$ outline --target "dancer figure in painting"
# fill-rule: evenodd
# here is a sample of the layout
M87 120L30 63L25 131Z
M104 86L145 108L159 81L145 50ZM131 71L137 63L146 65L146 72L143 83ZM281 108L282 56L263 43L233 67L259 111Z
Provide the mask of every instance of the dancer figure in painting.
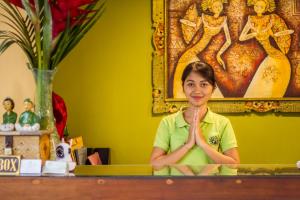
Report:
M285 54L289 51L291 40L290 34L294 32L293 30L289 30L282 18L275 14L264 14L267 12L273 12L276 8L274 0L248 0L248 6L254 6L255 16L248 16L248 20L239 38L240 42L254 38L260 43L268 55L260 64L244 96L246 98L278 98L283 97L288 86L291 74L291 70L290 63ZM276 49L270 42L270 37L273 37L280 50Z
M226 68L225 64L221 57L221 56L231 44L231 40L228 27L227 21L227 17L220 14L223 10L223 4L228 2L225 0L202 0L201 6L204 11L208 10L214 15L210 15L202 13L201 17L199 17L196 8L196 4L191 5L188 10L184 19L181 19L180 21L185 29L183 27L183 34L184 38L188 43L192 38L194 36L188 33L194 33L198 31L202 24L203 28L203 34L199 40L190 48L185 51L181 56L178 61L175 71L173 82L173 98L185 98L185 95L183 91L181 80L181 76L184 69L188 64L197 61L199 61L198 54L202 52L209 44L214 36L221 32L221 30L224 30L226 41L218 52L216 56L218 62L222 65L224 69ZM219 89L216 87L214 94L215 97L223 97L223 96Z

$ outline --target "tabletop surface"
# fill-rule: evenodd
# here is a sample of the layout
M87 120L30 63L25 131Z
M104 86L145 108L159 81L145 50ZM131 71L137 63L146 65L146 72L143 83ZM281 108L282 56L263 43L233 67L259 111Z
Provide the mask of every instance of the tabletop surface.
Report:
M145 165L142 164L138 165L80 165L76 166L75 170L66 174L46 174L42 173L36 174L20 174L16 176L41 176L45 177L58 176L81 177L125 177L123 176L132 177L147 177L151 178L167 176L188 177L220 177L224 176L231 177L277 177L281 176L290 177L300 177L300 169L294 164L248 164L230 165L210 164L198 166L179 165L163 166L159 166ZM6 175L0 173L0 177Z
M93 166L85 165L77 166L73 174L78 177L87 176L147 176L151 177L164 176L227 176L292 176L300 176L300 169L294 164L250 164L230 165L208 164L207 165L197 166L178 165L166 166L137 165L103 165Z

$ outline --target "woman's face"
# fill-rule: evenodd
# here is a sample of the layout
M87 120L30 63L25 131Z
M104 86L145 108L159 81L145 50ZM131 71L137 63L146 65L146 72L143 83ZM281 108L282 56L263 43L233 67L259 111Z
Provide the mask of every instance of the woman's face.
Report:
M9 101L4 101L3 104L5 110L7 111L11 111L12 109L12 103L8 100Z
M223 8L223 3L220 1L214 1L212 4L210 10L211 8L211 12L213 12L213 13L218 15L222 12Z
M183 86L185 94L191 106L198 107L205 105L206 105L212 94L214 89L212 85L205 79L202 76L195 72L191 72L187 77L184 83L184 86Z
M266 8L266 3L262 0L257 1L254 5L254 11L259 15L260 15L264 13Z

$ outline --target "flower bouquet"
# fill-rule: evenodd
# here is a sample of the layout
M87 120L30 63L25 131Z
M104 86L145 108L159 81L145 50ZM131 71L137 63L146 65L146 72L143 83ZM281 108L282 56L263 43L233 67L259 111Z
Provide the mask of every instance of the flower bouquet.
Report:
M2 42L0 45L0 54L2 53L13 44L17 44L24 52L28 60L27 66L33 73L36 83L35 110L40 119L40 125L42 130L48 130L52 131L52 136L57 138L57 133L55 129L52 106L52 83L55 72L59 64L70 52L97 21L101 16L104 10L104 0L1 0L0 5L1 10L0 14L5 20L1 22L5 24L12 30L0 30L0 38Z

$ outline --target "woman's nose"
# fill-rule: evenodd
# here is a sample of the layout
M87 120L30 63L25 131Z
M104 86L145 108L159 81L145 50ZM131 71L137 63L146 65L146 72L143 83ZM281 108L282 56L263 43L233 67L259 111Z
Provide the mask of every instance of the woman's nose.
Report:
M194 92L200 92L198 93L202 92L202 88L201 87L196 85L194 88Z

